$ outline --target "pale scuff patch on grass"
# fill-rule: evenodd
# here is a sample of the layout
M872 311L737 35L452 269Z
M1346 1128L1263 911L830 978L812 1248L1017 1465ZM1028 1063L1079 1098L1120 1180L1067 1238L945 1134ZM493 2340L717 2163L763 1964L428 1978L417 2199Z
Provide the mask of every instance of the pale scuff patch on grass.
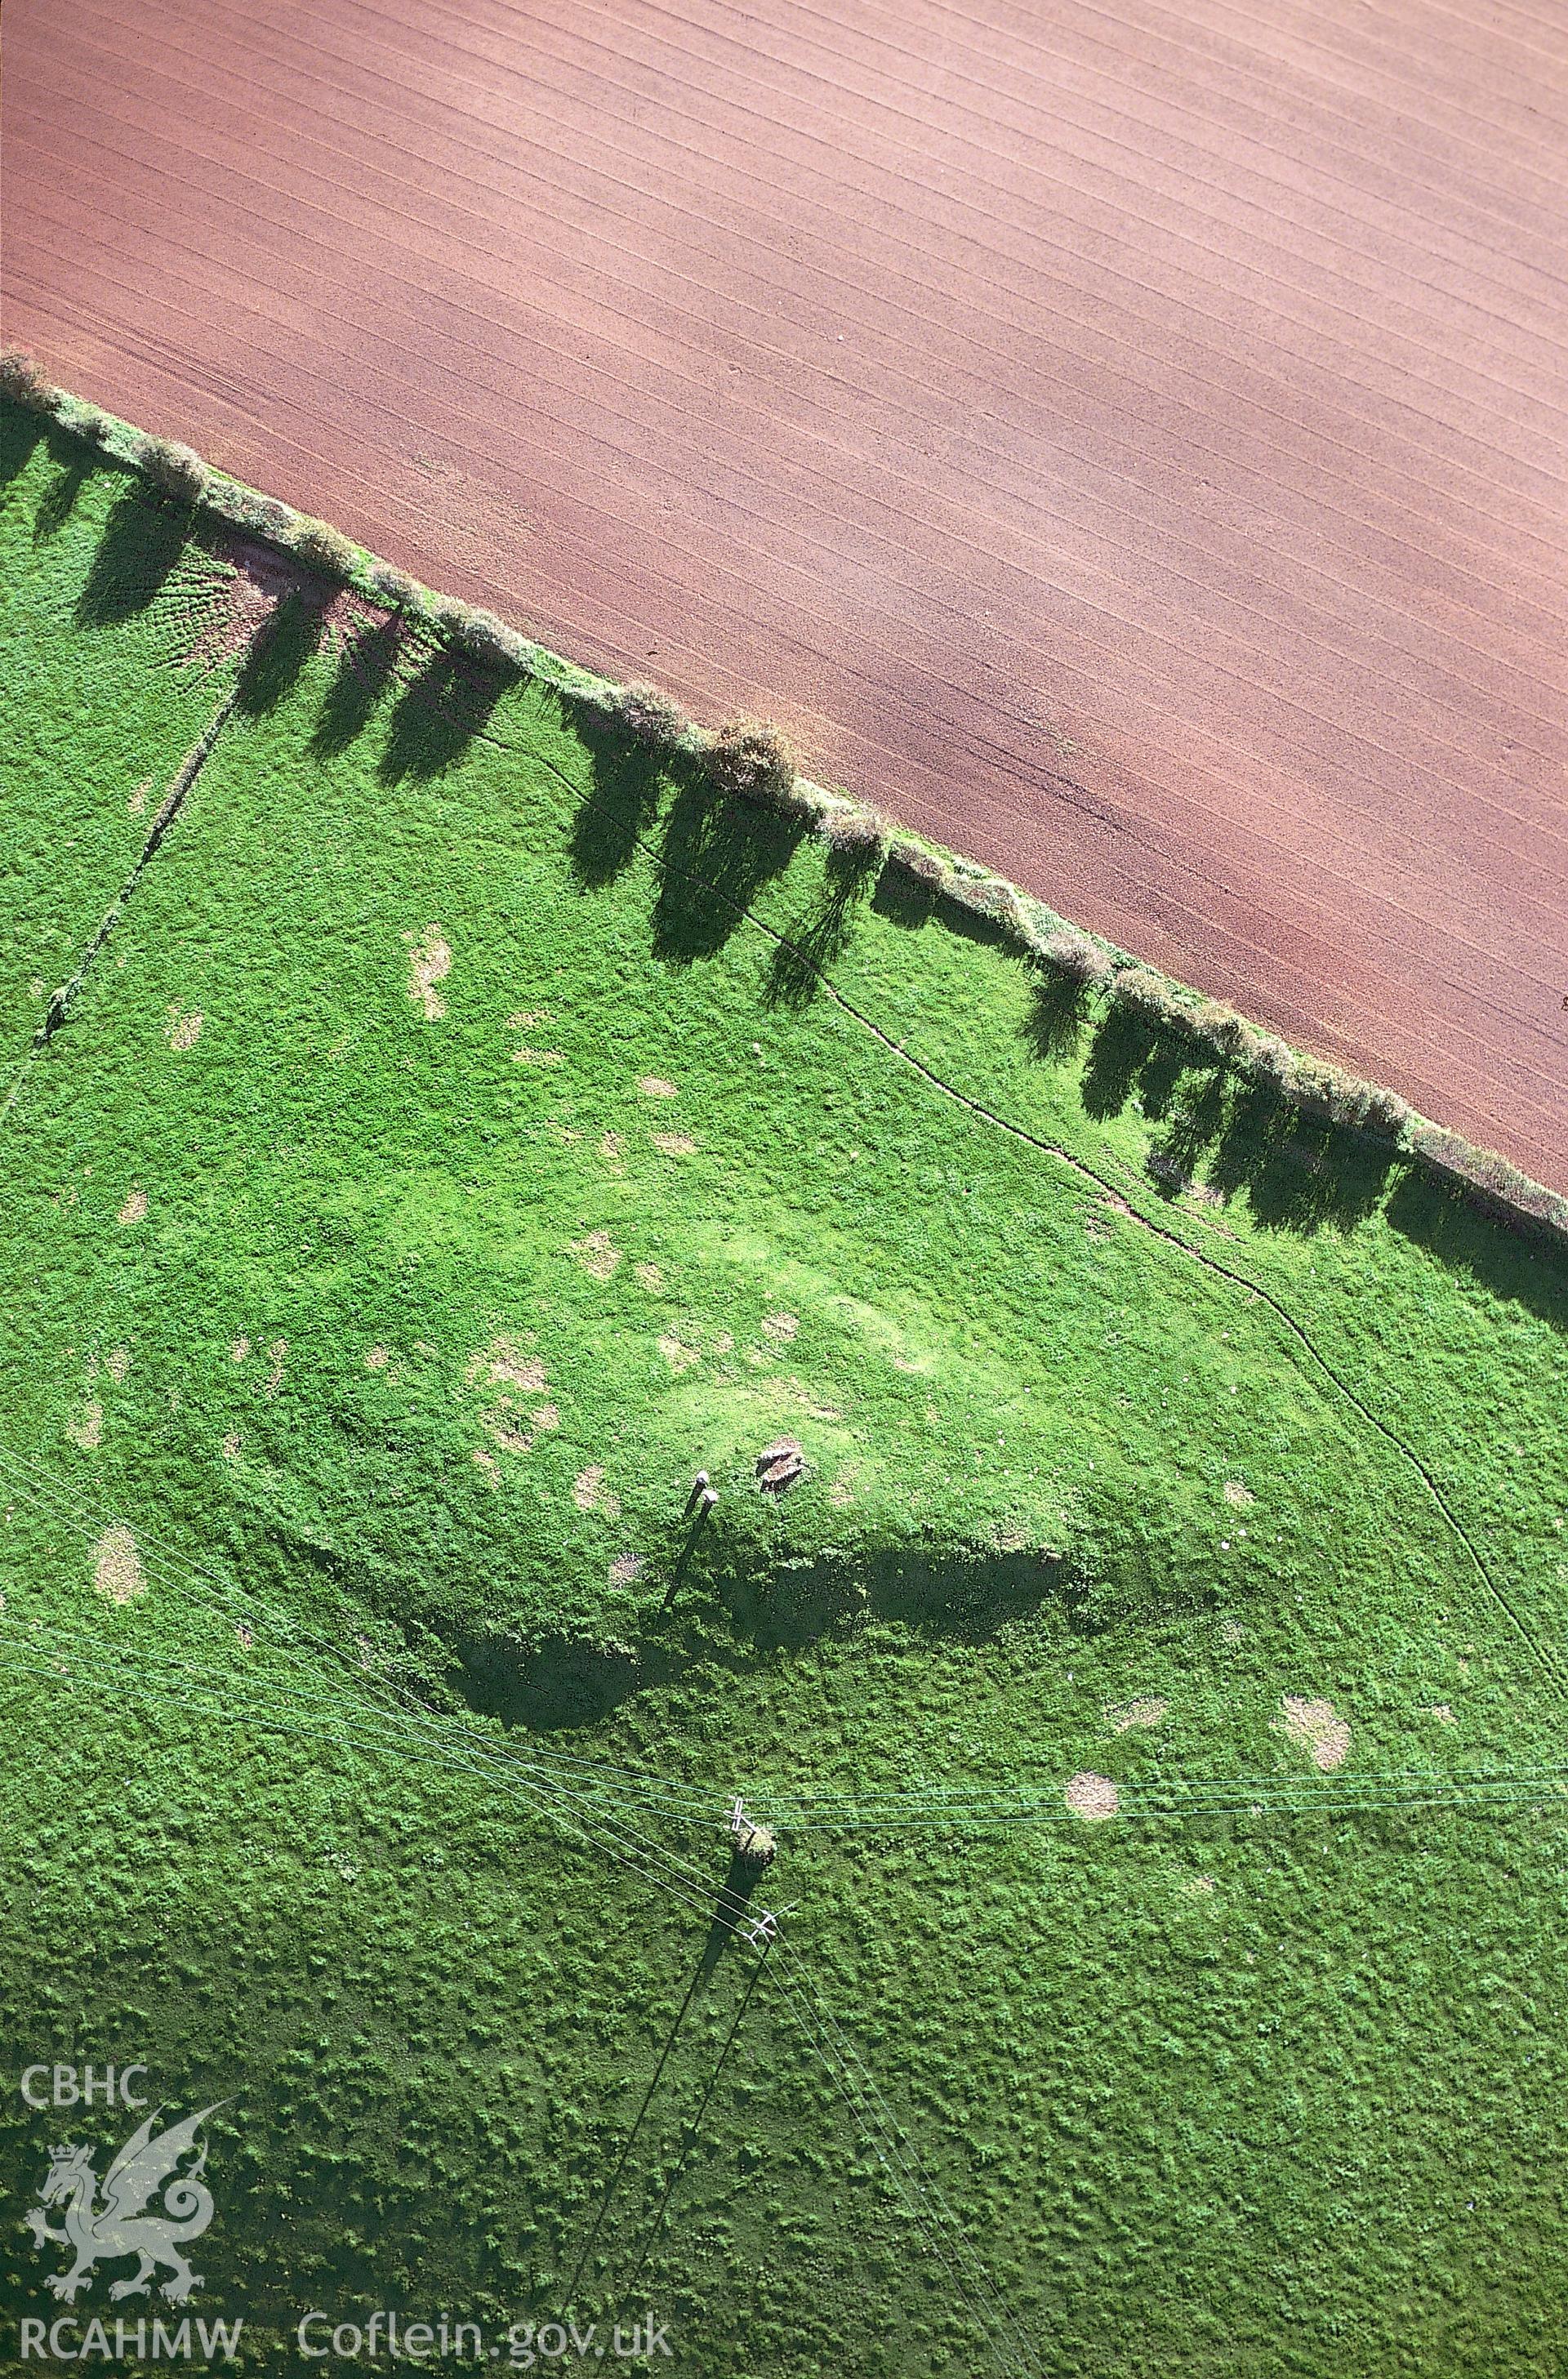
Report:
M264 1388L266 1395L274 1396L282 1385L288 1342L279 1338L266 1349L270 1367Z
M1218 1631L1221 1640L1227 1646L1238 1646L1244 1639L1245 1632L1240 1623L1233 1618L1228 1617L1221 1621Z
M610 1584L623 1586L633 1584L640 1575L643 1567L642 1558L633 1552L618 1556L612 1563L609 1573Z
M134 1536L125 1524L113 1524L99 1540L93 1551L93 1582L97 1591L108 1600L120 1606L128 1603L145 1592L146 1585Z
M498 1392L489 1409L481 1416L480 1425L495 1449L511 1455L525 1455L532 1446L532 1434L522 1427L517 1400L522 1394L537 1394L547 1385L542 1359L526 1352L515 1340L501 1334L469 1359L465 1376L470 1387L482 1382ZM473 1455L482 1469L494 1459L481 1447ZM542 1407L554 1424L554 1407ZM535 1425L541 1425L539 1415L535 1415Z
M484 1447L476 1447L472 1453L472 1459L490 1487L499 1488L501 1476L500 1467L493 1454Z
M492 1384L513 1387L525 1392L542 1391L547 1383L542 1359L525 1352L516 1341L503 1334L492 1339L488 1348L471 1357L465 1375L470 1386L485 1376Z
M67 1425L67 1433L80 1449L91 1451L98 1448L102 1441L103 1414L102 1405L96 1398L87 1398Z
M531 1448L531 1436L514 1426L513 1400L508 1396L503 1396L496 1407L484 1417L481 1424L496 1447L502 1452L518 1455L526 1454Z
M139 816L145 813L148 797L151 790L151 779L145 779L133 789L127 798L127 815Z
M130 1360L129 1350L124 1346L115 1346L110 1350L105 1359L105 1368L111 1379L116 1385L123 1384L127 1373Z
M430 924L420 940L408 932L403 937L410 946L407 994L410 1000L420 1007L427 1020L440 1020L446 1013L446 1003L434 987L450 975L452 960L452 952L437 925Z
M175 1001L170 1005L165 1037L171 1048L176 1051L188 1050L199 1036L203 1028L204 1019L199 1009L182 1012L181 1004Z
M657 1340L658 1351L673 1371L679 1374L697 1364L701 1359L697 1350L686 1346L671 1334L664 1334Z
M1351 1739L1350 1729L1325 1698L1285 1696L1282 1697L1282 1716L1272 1723L1297 1745L1308 1751L1318 1768L1326 1772L1341 1768L1348 1753Z
M664 1278L660 1268L657 1263L647 1262L636 1263L634 1269L636 1278L645 1288L655 1293L661 1292L664 1286Z
M1456 1722L1452 1707L1444 1702L1431 1706L1429 1715L1445 1725L1453 1725Z
M656 1132L651 1135L653 1145L662 1153L669 1155L684 1155L695 1153L697 1144L694 1140L684 1134Z
M223 1441L222 1451L224 1458L231 1461L236 1459L240 1452L241 1440L237 1431L229 1431Z
M854 1503L857 1483L863 1466L857 1463L847 1466L834 1479L827 1488L828 1500L835 1509L849 1509Z
M1216 1880L1212 1876L1200 1874L1188 1877L1184 1881L1183 1888L1189 1897L1204 1898L1212 1896L1216 1889Z
M564 1064L564 1055L557 1050L537 1047L528 1043L522 1043L512 1052L513 1063L555 1068ZM556 1020L551 1010L516 1011L507 1020L507 1031L512 1033L524 1033L552 1025Z
M232 1361L237 1365L243 1363L247 1358L251 1350L251 1343L247 1335L241 1334L233 1341L230 1351Z
M1224 1482L1224 1494L1227 1504L1238 1510L1249 1509L1255 1504L1256 1497L1241 1480L1232 1479Z
M148 1201L146 1193L141 1189L133 1189L128 1194L117 1215L117 1222L123 1226L134 1225L144 1219L148 1212Z
M784 1310L763 1317L762 1327L765 1333L779 1342L792 1341L797 1335L799 1324L797 1316Z
M606 1474L602 1465L586 1467L575 1479L572 1491L573 1503L581 1513L598 1511L610 1519L619 1516L621 1508L620 1498L604 1485Z
M1108 1709L1106 1714L1108 1721L1116 1733L1134 1728L1152 1728L1162 1722L1170 1709L1168 1700L1160 1697L1145 1696L1136 1697L1126 1705Z
M677 1086L666 1079L647 1074L638 1080L636 1087L645 1097L672 1098L678 1095Z
M615 1247L608 1233L602 1230L592 1233L581 1242L573 1243L572 1251L585 1271L597 1281L605 1282L610 1278L622 1260L622 1252Z
M382 1345L377 1343L368 1350L364 1359L365 1368L373 1372L385 1371L390 1360L390 1350Z
M1066 1805L1071 1813L1088 1821L1099 1821L1112 1817L1117 1813L1119 1799L1116 1786L1113 1781L1092 1771L1081 1771L1067 1781L1064 1795Z
M552 1404L547 1404L536 1409L531 1416L533 1426L537 1429L547 1432L560 1430L560 1416L558 1407Z
M613 1169L618 1170L623 1169L623 1148L621 1136L613 1130L606 1130L602 1136L598 1147L598 1153L602 1160Z

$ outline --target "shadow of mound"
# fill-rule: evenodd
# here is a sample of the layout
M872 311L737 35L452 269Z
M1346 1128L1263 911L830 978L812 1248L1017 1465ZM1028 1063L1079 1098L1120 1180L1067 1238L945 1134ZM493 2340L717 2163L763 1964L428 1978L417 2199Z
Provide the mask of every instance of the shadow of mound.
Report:
M450 1673L448 1682L473 1709L536 1733L591 1727L607 1718L640 1689L677 1673L645 1661L642 1648L621 1644L604 1645L561 1636L527 1653L503 1637L466 1641L458 1648L460 1666Z
M464 1640L447 1683L473 1709L535 1733L593 1727L643 1691L679 1681L696 1670L740 1674L777 1666L832 1637L843 1638L874 1619L945 1642L983 1645L1008 1624L1055 1601L1076 1634L1093 1633L1138 1615L1124 1596L1101 1596L1074 1562L1039 1552L1008 1553L933 1547L895 1549L866 1563L837 1552L783 1561L762 1573L727 1569L705 1581L700 1607L649 1612L635 1640L605 1642L561 1633L530 1648L504 1636Z

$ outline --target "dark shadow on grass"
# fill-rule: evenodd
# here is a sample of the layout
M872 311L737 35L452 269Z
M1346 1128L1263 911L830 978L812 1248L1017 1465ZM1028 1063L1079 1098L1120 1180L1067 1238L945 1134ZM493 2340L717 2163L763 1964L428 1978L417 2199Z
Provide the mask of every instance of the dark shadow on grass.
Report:
M769 1007L803 1008L821 991L822 978L841 953L850 937L856 911L873 893L876 853L850 851L829 851L825 872L825 895L815 908L789 927L786 939L774 947L765 996Z
M1031 1004L1021 1028L1026 1044L1033 1056L1043 1062L1055 1064L1075 1055L1086 1021L1088 996L1086 985L1054 968L1036 975L1031 985Z
M90 451L75 441L42 495L34 517L32 537L35 546L51 541L67 524L83 485L92 474L95 458Z
M318 757L330 758L347 749L365 730L385 693L398 653L402 630L395 617L361 626L344 640L335 672L312 734L309 748Z
M1238 1077L1189 1037L1113 1005L1097 1029L1083 1081L1083 1102L1090 1116L1102 1122L1121 1112L1135 1097L1146 1120L1164 1127L1151 1150L1147 1169L1160 1194L1172 1201L1200 1182L1225 1200L1244 1194L1256 1220L1266 1227L1307 1235L1327 1227L1347 1233L1379 1209L1399 1158L1393 1142L1306 1114L1269 1083Z
M473 740L485 731L501 692L501 676L444 647L432 655L397 701L379 772L381 781L392 785L434 779L461 759Z
M573 725L589 758L592 792L581 802L573 823L569 857L574 879L585 890L598 890L616 880L632 862L641 842L654 828L667 768L675 767L614 722L581 706Z
M947 1640L983 1645L1007 1624L1054 1599L1081 1631L1131 1615L1123 1607L1096 1622L1091 1591L1073 1564L1036 1552L1006 1554L901 1548L864 1562L834 1553L767 1565L738 1546L703 1564L687 1593L701 1600L671 1610L649 1607L635 1642L606 1645L562 1636L528 1649L502 1637L463 1641L448 1682L470 1707L537 1733L593 1727L640 1691L670 1685L696 1668L750 1673L877 1616Z
M1082 1098L1087 1114L1099 1122L1119 1114L1129 1102L1155 1052L1159 1037L1154 1028L1133 1011L1112 1005L1095 1033L1082 1082Z
M676 779L676 791L665 820L660 847L662 866L653 918L654 955L677 965L714 954L724 946L764 886L787 869L804 831L804 823L718 793L699 767L683 766Z
M1568 1329L1568 1251L1538 1232L1511 1226L1473 1205L1458 1190L1437 1180L1418 1166L1407 1166L1389 1199L1384 1212L1390 1226L1453 1270L1469 1274L1495 1297L1520 1304L1561 1332Z
M881 870L872 898L872 912L906 931L918 931L931 922L936 907L934 888L911 874L897 858L890 856Z
M160 592L192 533L195 518L189 507L149 495L134 483L119 497L110 512L75 612L78 625L89 628L123 622L145 610Z
M749 1903L766 1872L754 1861L744 1860L731 1851L729 1871L721 1889L699 1966L700 1978L705 1981L712 1975L725 1951L749 1916Z
M319 590L296 589L278 599L254 641L241 668L236 689L237 708L248 717L259 718L274 711L291 691L320 641L323 629L321 595Z
M0 401L0 489L8 487L26 468L45 433L45 425L42 417L26 407Z

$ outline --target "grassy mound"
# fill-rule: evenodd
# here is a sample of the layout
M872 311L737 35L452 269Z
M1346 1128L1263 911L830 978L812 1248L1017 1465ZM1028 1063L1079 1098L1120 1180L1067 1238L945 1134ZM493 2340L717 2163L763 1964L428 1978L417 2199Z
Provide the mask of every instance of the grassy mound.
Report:
M1238 1084L1216 1055L1063 970L1035 966L884 852L731 798L706 767L153 500L31 416L2 416L0 699L14 833L0 929L13 1078L0 1226L8 1902L3 2016L19 2062L139 2059L171 2106L229 2102L214 2119L206 2306L245 2315L252 2366L283 2368L301 2311L543 2322L568 2305L665 2320L694 2370L1543 2371L1562 2349L1557 2132L1568 2039L1541 1963L1562 1907L1564 1262L1463 1207L1399 1155ZM11 2101L0 2156L19 2214L62 2122ZM729 1858L722 1819L734 1793L779 1836L766 1883ZM222 721L175 821L144 865L145 829L202 728ZM48 2309L42 2259L14 2233L0 2284L18 2317ZM47 995L124 898L63 1026L40 1041ZM742 1932L763 1904L797 1903L761 1968Z

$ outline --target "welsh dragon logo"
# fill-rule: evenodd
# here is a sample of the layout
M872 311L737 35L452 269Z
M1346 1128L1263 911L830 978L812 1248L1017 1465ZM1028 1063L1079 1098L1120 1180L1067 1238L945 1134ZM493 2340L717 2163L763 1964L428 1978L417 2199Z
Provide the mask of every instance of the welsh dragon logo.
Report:
M40 2204L25 2216L37 2249L53 2243L71 2249L76 2260L68 2270L46 2275L46 2286L66 2303L90 2284L95 2264L136 2255L137 2273L110 2284L110 2301L150 2295L154 2272L165 2268L171 2276L161 2287L164 2300L180 2304L203 2282L181 2250L207 2230L214 2212L213 2199L203 2180L208 2148L197 2145L197 2131L223 2102L217 2102L154 2136L160 2108L147 2118L115 2156L100 2187L88 2144L54 2144ZM61 2228L50 2227L46 2208L64 2205ZM195 2149L195 2160L182 2172L181 2160ZM162 2190L162 2204L151 2205Z

